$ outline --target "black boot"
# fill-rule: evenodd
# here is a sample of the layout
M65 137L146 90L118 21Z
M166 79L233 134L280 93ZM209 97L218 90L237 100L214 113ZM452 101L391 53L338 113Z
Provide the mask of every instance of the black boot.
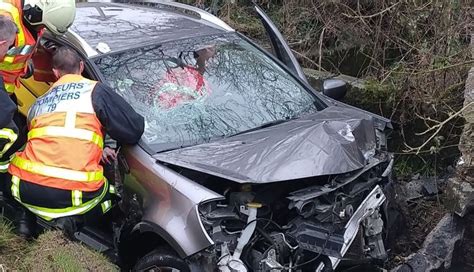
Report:
M66 217L63 217L56 219L55 226L61 230L67 238L72 239L70 240L74 239L74 234L78 229L78 227L82 224L82 220L80 217L76 216L70 216Z
M24 209L21 209L17 215L15 222L16 224L16 231L18 235L28 240L33 238L36 233L36 216L30 212Z

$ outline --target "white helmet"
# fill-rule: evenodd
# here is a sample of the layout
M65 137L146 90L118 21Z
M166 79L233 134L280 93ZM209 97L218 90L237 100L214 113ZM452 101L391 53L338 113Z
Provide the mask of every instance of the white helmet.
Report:
M76 11L75 0L24 0L23 12L25 20L32 26L43 25L53 34L60 35L64 34L72 24L75 18Z

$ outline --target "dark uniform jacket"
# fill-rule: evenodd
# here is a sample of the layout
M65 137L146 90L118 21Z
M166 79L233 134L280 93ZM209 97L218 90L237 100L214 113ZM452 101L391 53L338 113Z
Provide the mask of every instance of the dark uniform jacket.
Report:
M0 77L0 129L8 128L12 130L16 133L18 133L18 129L14 122L13 123L13 118L17 110L17 106L16 105L5 90L4 85L3 79L4 78ZM0 158L0 162L7 161L9 157L14 151L8 151ZM4 146L10 141L4 138L0 138L0 151L4 149Z
M99 82L96 85L91 97L94 110L98 119L105 129L105 133L113 139L122 144L136 144L140 139L144 131L144 118L140 115L119 95L108 86Z

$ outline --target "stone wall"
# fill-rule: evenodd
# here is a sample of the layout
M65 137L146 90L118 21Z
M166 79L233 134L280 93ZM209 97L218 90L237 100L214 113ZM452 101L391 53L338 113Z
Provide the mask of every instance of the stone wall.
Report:
M465 107L470 105L463 113L466 122L464 128L461 138L459 148L462 154L462 158L461 163L459 166L461 172L462 178L474 184L474 160L473 156L474 150L474 65L470 70L468 76L466 80L464 98L465 98L464 105ZM474 59L474 34L472 34L470 48L472 56L472 59Z

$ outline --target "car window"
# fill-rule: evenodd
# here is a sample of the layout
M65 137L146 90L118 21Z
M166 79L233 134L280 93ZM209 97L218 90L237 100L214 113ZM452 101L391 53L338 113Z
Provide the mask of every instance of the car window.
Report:
M102 57L94 60L110 85L131 104L146 120L146 128L142 140L156 152L210 141L215 138L231 136L275 121L294 118L317 111L318 98L304 87L278 64L259 50L236 34L226 34L178 41L140 48Z

